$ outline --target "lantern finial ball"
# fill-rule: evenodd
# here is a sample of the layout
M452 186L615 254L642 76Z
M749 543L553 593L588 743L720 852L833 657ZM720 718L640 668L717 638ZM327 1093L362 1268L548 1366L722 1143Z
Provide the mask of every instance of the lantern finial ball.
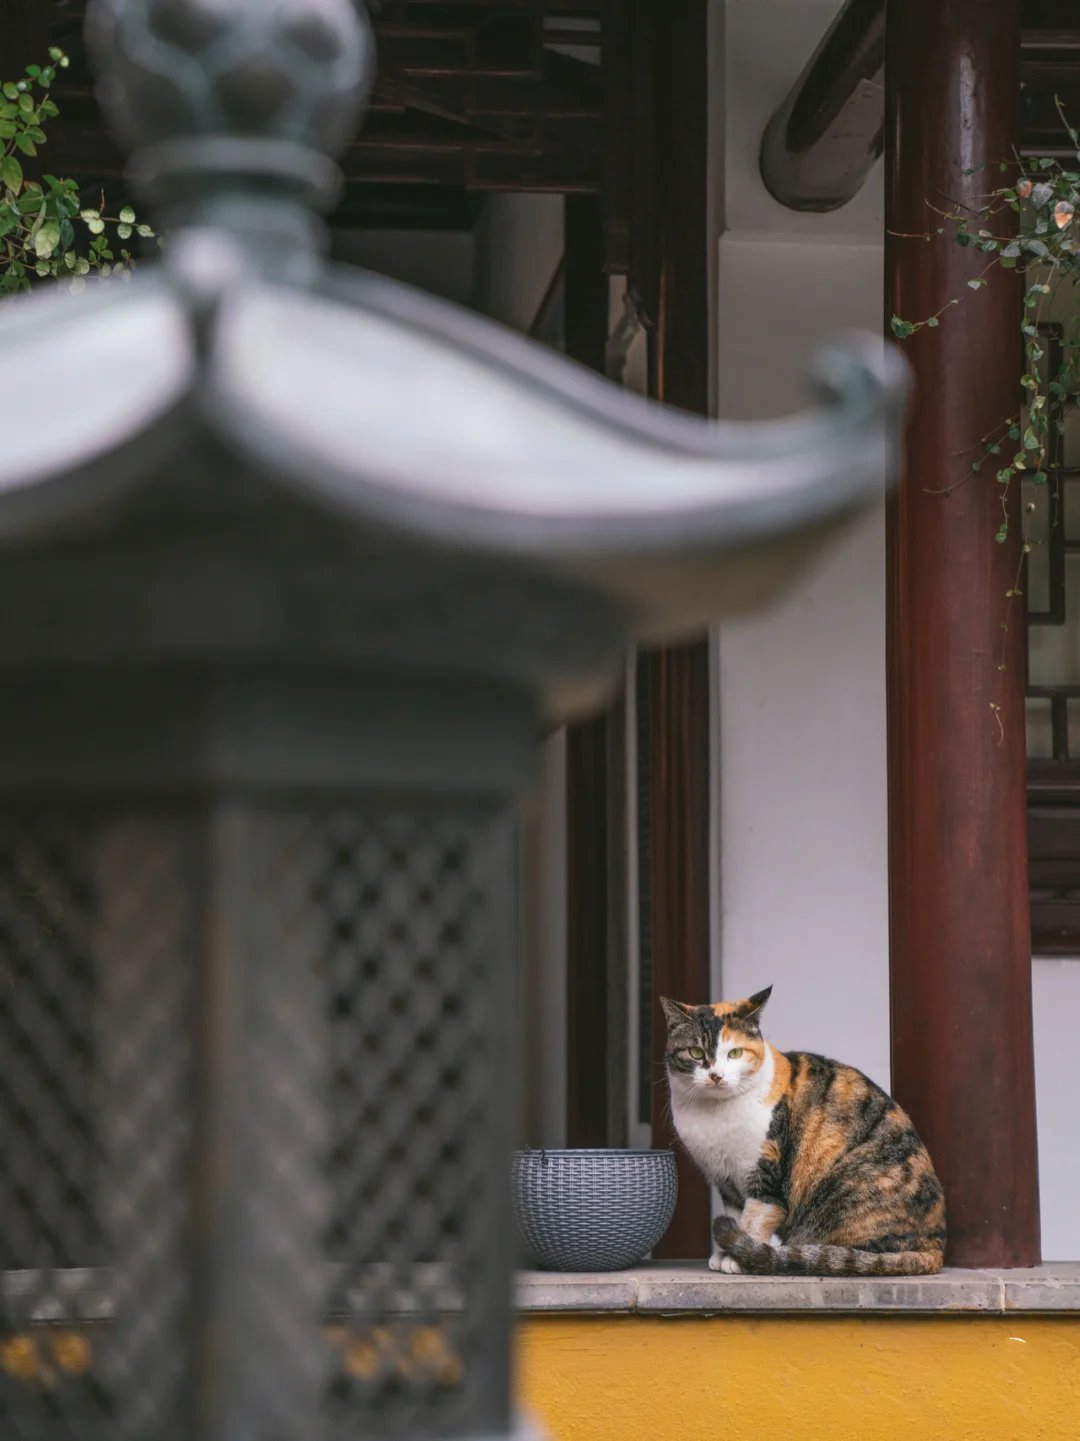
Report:
M148 156L155 172L177 168L161 161L163 154L185 152L182 168L189 177L201 170L233 179L248 166L258 180L295 183L305 151L322 157L339 155L356 130L374 69L374 42L365 11L355 0L92 0L87 16L87 36L98 78L99 98L118 136L136 158L136 171Z

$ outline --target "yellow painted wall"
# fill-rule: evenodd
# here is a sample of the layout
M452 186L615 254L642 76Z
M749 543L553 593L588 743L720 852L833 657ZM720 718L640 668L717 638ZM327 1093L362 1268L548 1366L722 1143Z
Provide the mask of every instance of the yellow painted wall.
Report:
M523 1403L544 1426L551 1441L795 1441L1056 1441L1080 1441L1080 1316L907 1318L857 1317L681 1317L673 1319L533 1316L519 1326L519 1389Z

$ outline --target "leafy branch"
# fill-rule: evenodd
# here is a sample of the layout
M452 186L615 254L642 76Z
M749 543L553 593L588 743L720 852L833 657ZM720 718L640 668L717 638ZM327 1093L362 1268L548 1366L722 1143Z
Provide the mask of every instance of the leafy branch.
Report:
M991 467L1001 490L1003 518L995 537L999 544L1008 540L1009 526L1006 502L1011 485L1027 479L1042 486L1048 479L1051 436L1064 433L1066 409L1071 398L1080 403L1080 342L1075 335L1063 337L1060 362L1052 374L1041 364L1046 357L1039 324L1062 284L1080 284L1080 171L1047 157L1019 163L1016 182L989 191L978 208L940 212L946 224L933 233L942 236L950 226L955 242L991 257L981 274L966 283L974 292L986 286L986 274L995 267L1019 270L1026 281L1019 323L1024 363L1019 383L1025 393L1023 407L974 444L970 475ZM933 316L915 321L892 316L892 332L902 341L924 328L937 328L946 312L964 297L953 297ZM1080 161L1080 135L1066 120L1059 100L1058 111ZM997 227L996 220L1011 213L1018 218L1009 227ZM1002 161L1001 173L1011 168ZM997 233L1002 228L1015 233Z
M0 297L29 289L36 280L59 280L75 291L84 288L88 277L129 279L136 261L127 244L134 236L153 238L152 227L139 222L133 209L126 205L115 217L105 213L103 199L97 208L82 206L79 184L75 180L42 173L40 179L26 177L23 160L35 160L47 139L46 125L60 113L50 92L59 70L69 67L68 56L54 47L45 66L28 65L23 78L0 84Z

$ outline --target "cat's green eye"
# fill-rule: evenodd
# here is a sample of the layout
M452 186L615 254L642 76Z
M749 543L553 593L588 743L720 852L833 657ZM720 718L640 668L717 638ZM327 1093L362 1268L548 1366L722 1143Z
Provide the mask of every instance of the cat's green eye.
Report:
M689 1056L694 1060L699 1062L704 1061L705 1057L704 1051L698 1047L693 1047L688 1049Z
M737 1059L743 1055L744 1048L740 1047L730 1048L727 1054L729 1059Z

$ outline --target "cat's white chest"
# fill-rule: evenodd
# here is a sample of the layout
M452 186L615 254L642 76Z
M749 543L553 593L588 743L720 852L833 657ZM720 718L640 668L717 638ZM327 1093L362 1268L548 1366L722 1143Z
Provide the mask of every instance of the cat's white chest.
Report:
M754 1092L716 1103L711 1097L684 1099L672 1094L672 1114L676 1129L684 1145L709 1182L724 1192L735 1192L739 1200L744 1199L748 1178L759 1162L772 1117L772 1108L760 1093Z

